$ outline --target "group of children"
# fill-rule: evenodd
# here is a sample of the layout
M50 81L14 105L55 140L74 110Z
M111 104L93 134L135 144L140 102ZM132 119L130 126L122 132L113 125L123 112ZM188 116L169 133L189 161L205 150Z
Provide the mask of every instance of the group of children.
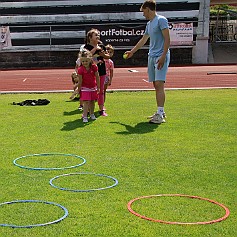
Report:
M107 116L106 110L104 105L106 96L106 91L108 86L112 83L114 64L111 58L114 53L114 48L110 45L104 46L100 39L100 32L96 29L92 29L87 33L85 45L81 46L76 64L75 71L71 75L73 86L74 91L70 98L72 99L79 94L80 100L80 104L79 109L83 110L82 119L84 123L88 123L88 114L91 120L96 120L96 117L94 113L95 103L97 100L99 108L99 112L101 116Z

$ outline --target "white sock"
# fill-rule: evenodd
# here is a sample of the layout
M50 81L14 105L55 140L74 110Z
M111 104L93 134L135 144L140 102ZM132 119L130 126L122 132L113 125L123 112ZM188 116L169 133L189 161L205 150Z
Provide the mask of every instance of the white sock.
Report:
M162 116L163 116L164 111L164 107L158 107L157 113Z

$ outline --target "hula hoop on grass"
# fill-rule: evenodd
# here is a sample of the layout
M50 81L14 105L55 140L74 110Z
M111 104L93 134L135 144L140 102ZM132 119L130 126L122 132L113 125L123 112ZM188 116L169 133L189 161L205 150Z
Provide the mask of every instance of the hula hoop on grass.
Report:
M65 191L80 192L87 192L103 190L111 188L117 185L118 184L118 180L115 178L111 176L109 176L102 174L98 174L86 172L78 172L80 173L76 173L64 174L56 176L49 181L50 185L55 188ZM114 184L109 186L100 188L84 190L80 190L65 188L54 185L53 182L54 180L59 178L61 177L75 175L85 175L83 174L88 175L93 175L108 178L113 180L114 182Z
M32 154L24 156L19 157L17 158L13 161L14 165L19 166L17 167L33 170L61 170L65 169L74 168L82 165L86 163L86 160L82 157L77 155L71 154L55 153L44 153L40 154ZM82 163L80 163L76 165L67 167L63 167L59 168L58 167L54 168L38 167L33 167L25 166L17 164L17 161L20 159L31 157L38 156L57 156L55 155L67 156L74 157L82 160Z
M197 196L186 195L182 194L158 194L160 195L156 195L144 196L136 198L130 201L127 206L128 210L133 214L143 219L151 221L156 222L167 224L171 224L188 225L207 224L212 224L218 222L220 222L224 220L228 217L230 213L229 209L222 204L219 203L213 200ZM202 222L177 222L167 221L156 219L150 218L142 215L134 211L131 206L132 206L133 202L134 202L141 199L156 197L160 197L161 196L174 196L185 197L189 198L198 199L210 202L221 207L225 210L225 215L222 217L215 220L208 221Z
M20 225L8 224L3 223L2 225L0 222L0 226L16 228L29 228L43 226L53 224L61 221L67 217L68 215L68 210L63 206L59 204L52 202L37 200L15 200L17 201L12 201L8 202L0 203L0 207L2 205L10 204L21 203L42 203L47 204L54 205L61 208L64 212L64 215L60 218L56 220L50 222L39 224L26 225L24 226Z

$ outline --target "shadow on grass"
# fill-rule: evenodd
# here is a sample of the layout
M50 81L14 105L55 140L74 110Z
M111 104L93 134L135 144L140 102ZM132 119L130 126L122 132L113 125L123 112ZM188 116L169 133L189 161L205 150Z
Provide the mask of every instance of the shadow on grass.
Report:
M62 114L65 116L69 116L78 114L82 111L80 111L77 109L69 112L66 111Z
M79 102L80 101L78 97L75 97L75 98L71 100L72 99L69 99L65 102Z
M75 129L84 127L90 124L91 123L84 123L83 124L82 119L75 119L77 120L65 122L63 128L61 128L61 131L68 131L75 130Z
M153 132L157 127L158 129L159 124L151 124L147 122L141 122L137 124L133 127L133 126L118 122L111 122L109 123L115 124L119 124L125 127L127 131L115 132L118 134L126 135L133 134L143 134Z

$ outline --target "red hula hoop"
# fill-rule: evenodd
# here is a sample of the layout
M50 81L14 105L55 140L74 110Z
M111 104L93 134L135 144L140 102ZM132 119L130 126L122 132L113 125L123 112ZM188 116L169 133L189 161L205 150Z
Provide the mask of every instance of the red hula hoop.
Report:
M208 224L211 224L223 221L224 220L230 215L230 212L228 208L222 204L217 202L216 201L201 197L182 194L160 194L158 195L142 196L134 199L130 201L129 202L127 206L128 210L133 214L143 219L151 221L156 222L167 224L171 224L188 225ZM131 207L133 203L134 202L138 200L148 198L154 197L158 197L161 196L177 196L191 198L203 200L210 202L221 207L225 210L225 215L222 217L215 220L208 221L202 222L177 222L167 221L156 219L150 218L142 215L134 211Z

